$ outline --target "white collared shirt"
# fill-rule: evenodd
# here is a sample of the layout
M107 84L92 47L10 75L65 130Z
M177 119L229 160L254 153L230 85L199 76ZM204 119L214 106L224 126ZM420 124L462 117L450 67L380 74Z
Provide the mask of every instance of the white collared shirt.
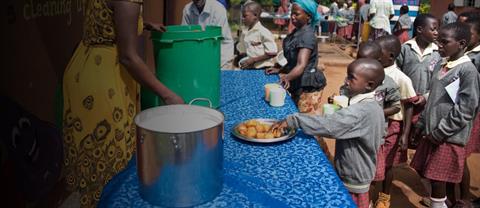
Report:
M372 92L361 94L359 94L355 96L350 98L349 101L349 105L352 105L360 102L366 99L372 99L370 100L375 101L375 91L372 91Z
M424 57L438 50L438 46L434 43L433 42L428 45L424 50L422 54L421 50L416 41L416 38L412 38L414 39L409 40L403 44L407 44L411 45L411 47L416 53L416 54L420 61L423 61Z
M396 64L392 64L394 65L384 68L385 74L387 76L391 77L399 87L400 99L403 100L407 100L416 96L416 93L412 83L411 79L400 70ZM390 119L398 121L402 121L403 119L403 111L404 113L403 105L401 105L401 111L393 115L389 116Z
M453 61L447 61L446 63L442 63L442 65L445 64L445 66L449 69L451 69L455 67L460 64L468 62L471 62L471 60L467 55L463 55L463 56Z
M221 45L221 65L223 65L232 59L233 57L234 46L230 28L227 17L227 13L224 6L216 0L206 0L203 11L200 13L195 5L191 2L186 5L183 10L182 25L201 25L203 29L206 25L216 26L220 26L222 29L222 34L223 38Z
M246 53L249 58L257 57L262 56L266 54L271 55L276 55L278 50L272 33L262 25L259 20L249 31L248 28L243 28L239 41L237 48L240 53ZM264 61L255 63L255 68L270 67L274 65L271 58Z
M465 51L465 55L467 55L472 52L480 52L480 45L477 46L471 50L466 52Z

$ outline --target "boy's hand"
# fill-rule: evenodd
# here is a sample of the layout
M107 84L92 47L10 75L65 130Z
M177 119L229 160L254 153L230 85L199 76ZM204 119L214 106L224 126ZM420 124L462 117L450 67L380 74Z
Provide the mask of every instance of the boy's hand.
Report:
M270 130L272 132L278 131L282 132L286 132L285 131L288 126L288 124L286 120L282 120L273 124Z
M166 27L162 24L157 23L145 22L144 23L144 30L154 31L159 32L164 32L166 31Z
M399 146L401 151L404 151L408 149L408 136L403 134L402 134L400 138L399 137L398 146Z
M439 145L443 144L442 143L442 142L437 140L434 138L433 137L430 133L429 135L426 135L425 138L429 140L432 144Z
M421 95L417 96L418 99L411 102L415 105L417 105L424 106L426 104L426 100L424 96Z
M411 132L410 143L412 144L413 148L417 148L415 147L417 146L419 141L421 140L423 136L421 132L422 132L422 130L418 128L414 128L414 131Z
M248 59L240 63L240 67L243 69L253 68L253 63L254 65L255 61L253 58L248 58Z

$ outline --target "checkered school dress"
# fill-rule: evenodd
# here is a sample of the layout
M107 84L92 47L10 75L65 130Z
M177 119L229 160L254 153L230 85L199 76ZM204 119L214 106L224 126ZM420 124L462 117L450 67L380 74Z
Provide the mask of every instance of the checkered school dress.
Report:
M461 146L449 143L444 143L440 145L436 145L425 139L421 139L411 163L411 167L415 169L421 176L433 180L455 183L459 183L462 179L466 155L466 149Z
M374 181L381 181L385 179L385 172L387 168L398 165L407 161L407 151L400 151L400 147L397 145L399 140L402 133L403 126L403 122L391 120L389 120L388 125L388 130L387 135L385 138L385 143L381 145L377 154L376 171L375 178L374 176Z

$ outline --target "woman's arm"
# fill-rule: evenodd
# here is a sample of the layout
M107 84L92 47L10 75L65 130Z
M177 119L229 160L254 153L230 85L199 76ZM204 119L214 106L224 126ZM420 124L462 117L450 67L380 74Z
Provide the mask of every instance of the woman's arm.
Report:
M132 77L143 86L144 86L150 89L163 99L166 104L176 104L183 103L182 98L177 95L160 82L139 55L137 51L137 38L138 20L140 13L140 6L139 4L126 1L112 1L114 0L108 2L110 7L113 10L114 26L116 34L116 43L118 47L119 61L127 70Z
M282 77L280 81L283 85L285 89L288 89L290 85L290 81L295 79L301 76L303 73L308 63L308 60L311 54L311 49L307 48L300 48L299 51L297 58L297 64L289 73Z

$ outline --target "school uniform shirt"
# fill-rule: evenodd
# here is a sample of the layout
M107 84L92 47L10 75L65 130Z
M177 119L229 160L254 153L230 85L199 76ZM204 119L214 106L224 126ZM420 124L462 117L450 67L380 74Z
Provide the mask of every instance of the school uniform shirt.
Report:
M414 89L410 78L406 75L398 68L396 64L392 64L394 65L384 68L385 74L388 77L392 78L399 88L400 100L402 101L406 101L412 98L416 97L416 93ZM400 107L401 111L393 115L389 116L389 120L390 119L397 121L403 121L403 114L404 112L403 105L400 105Z
M373 18L371 19L370 24L373 28L378 29L382 29L388 33L391 34L390 22L390 18L389 17L394 14L394 10L392 1L390 0L375 0L370 3L370 7L369 14L375 14Z
M395 81L390 77L389 76L385 76L385 77L381 85L379 85L375 90L374 89L375 93L376 100L382 108L382 109L390 107L399 107L400 109L401 101L401 97L399 89L399 87ZM339 94L342 95L348 96L349 93L347 87L346 89L346 85L342 85L339 90Z
M395 81L390 77L389 76L385 76L385 77L381 85L380 85L374 90L375 92L375 99L381 107L383 109L392 107L396 107L401 108L401 97L399 89L399 87ZM346 87L346 85L342 85L339 90L339 94L342 95L348 96L348 90ZM388 121L389 120L385 119L385 126L388 127ZM384 142L384 138L381 139L381 144L385 143ZM385 131L385 135L387 134L388 130L386 127Z
M465 53L471 60L474 65L475 65L478 72L480 73L480 45Z
M375 99L375 92L358 95L350 99L350 105L337 111L333 114L322 116L317 115L299 114L290 115L286 119L289 127L300 128L307 134L312 135L319 135L336 139L335 155L334 160L336 170L339 176L349 191L353 193L364 193L368 192L369 186L374 177L376 168L376 157L380 144L380 140L384 137L385 123L383 110Z
M222 29L222 33L223 39L221 43L221 65L223 66L233 58L234 52L234 44L231 33L231 30L228 22L226 9L222 4L215 0L206 0L203 11L200 13L195 5L191 2L186 5L183 10L182 25L201 25L203 29L207 26L220 26Z
M477 111L480 93L480 76L475 67L468 56L464 55L463 57L451 62L437 64L433 73L429 96L425 109L421 115L417 126L425 130L427 135L432 134L433 138L438 141L451 143L463 146L466 144L469 137L473 121ZM454 102L447 92L445 88L456 80L459 79L459 87L456 94L456 101ZM444 66L448 71L443 70Z
M443 15L442 20L442 25L444 25L456 22L458 17L454 11L449 11Z
M387 76L385 76L384 80L381 85L378 86L375 90L375 99L379 104L382 108L382 109L394 107L401 108L401 97L399 89L399 87L391 77ZM388 131L388 120L385 116L385 135L387 135ZM385 138L381 137L381 144L385 144Z
M396 63L400 70L408 76L411 80L414 88L417 95L424 95L427 91L430 82L431 74L436 64L441 60L441 56L438 52L438 47L436 44L432 43L424 49L423 54L414 38L402 44L401 52L397 58Z
M278 50L272 33L267 29L258 21L249 31L247 28L242 29L242 34L241 34L237 48L240 53L246 53L249 58L257 57L262 56L266 54L271 55L276 55ZM274 65L272 59L268 59L261 62L256 62L254 65L255 68L260 68L271 67Z

